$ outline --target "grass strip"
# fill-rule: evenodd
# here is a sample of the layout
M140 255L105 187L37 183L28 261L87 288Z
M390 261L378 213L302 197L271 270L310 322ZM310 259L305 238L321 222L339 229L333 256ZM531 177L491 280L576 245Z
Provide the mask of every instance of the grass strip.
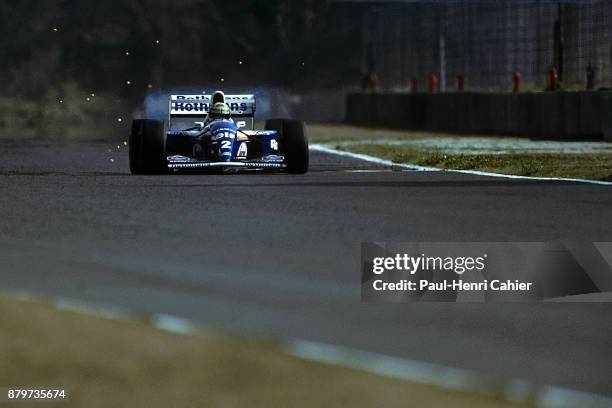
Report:
M334 407L339 406L362 407L505 407L520 406L491 396L453 391L387 378L356 370L301 360L284 353L279 345L273 342L212 333L184 336L157 330L144 321L127 322L108 320L54 308L48 305L0 296L0 383L4 386L68 386L71 393L69 402L45 403L45 406L73 407L245 407ZM39 403L20 403L19 406L39 406Z
M341 150L371 155L400 163L407 163L438 168L472 170L526 176L557 177L612 181L612 154L559 154L537 153L463 155L452 154L405 145L376 144L376 140L407 140L459 136L445 133L437 133L401 130L379 129L341 125L322 125L314 124L309 126L309 142L326 144ZM345 145L341 142L360 142L364 143Z
M612 155L558 154L506 154L454 155L420 149L408 146L394 146L370 144L360 144L348 146L337 146L337 148L348 151L370 155L390 160L397 163L408 163L439 168L469 170L474 170L524 176L557 177L612 181Z

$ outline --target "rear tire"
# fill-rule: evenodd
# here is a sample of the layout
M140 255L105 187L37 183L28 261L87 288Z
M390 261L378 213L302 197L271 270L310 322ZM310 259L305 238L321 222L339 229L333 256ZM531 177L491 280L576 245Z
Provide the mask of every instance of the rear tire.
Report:
M276 130L280 135L279 146L285 157L287 165L287 172L293 174L303 174L308 171L309 163L309 155L307 133L305 122L299 120L281 119L271 119L266 121L265 130Z
M167 167L165 155L166 147L166 135L163 121L144 119L132 121L132 127L129 139L129 154L130 170L132 174L162 174L167 173Z

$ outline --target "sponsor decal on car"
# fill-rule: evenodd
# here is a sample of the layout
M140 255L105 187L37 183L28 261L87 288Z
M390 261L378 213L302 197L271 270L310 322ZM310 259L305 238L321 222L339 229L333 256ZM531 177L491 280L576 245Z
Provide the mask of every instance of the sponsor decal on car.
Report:
M276 155L266 155L268 156L263 156L261 160L265 162L280 162L284 161L284 156Z
M170 155L172 156L168 156L167 159L170 162L187 162L191 160L191 159L185 156L179 155Z
M216 129L212 136L211 137L211 141L216 141L223 138L233 139L237 136L236 135L234 130L225 128L220 128L222 129Z
M277 134L277 131L271 130L258 130L254 131L254 134L260 136L273 136Z
M259 168L284 168L286 165L282 163L263 163L260 162L256 163L245 163L246 167Z
M246 111L247 109L247 104L245 103L237 103L231 102L227 104L229 105L231 110L234 111Z
M208 112L208 107L210 106L206 103L201 102L199 103L189 103L175 102L173 105L173 111L201 112L205 113Z
M211 95L170 95L170 116L175 115L196 115L208 113L211 103ZM250 115L255 113L255 99L253 95L226 95L225 100L233 115Z
M177 95L174 97L178 100L208 100L210 99L209 96L205 95Z
M173 103L173 111L184 112L202 112L204 113L208 112L209 104L204 102L177 102L179 101ZM229 103L230 110L234 113L246 111L248 108L246 103Z
M247 157L248 150L248 146L246 142L244 142L240 144L237 152L236 159L246 159Z

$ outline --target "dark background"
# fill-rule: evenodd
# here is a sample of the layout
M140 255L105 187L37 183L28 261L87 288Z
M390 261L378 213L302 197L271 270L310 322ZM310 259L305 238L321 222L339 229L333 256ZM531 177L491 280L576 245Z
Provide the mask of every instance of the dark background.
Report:
M245 0L227 1L185 0L179 1L145 0L100 1L90 0L26 0L0 3L0 52L2 56L0 64L0 137L4 140L123 140L128 135L131 118L142 116L146 109L142 101L148 93L163 102L170 92L200 92L222 89L228 92L253 93L277 97L268 105L284 107L289 105L292 93L308 90L325 90L337 99L327 104L341 112L344 95L335 91L344 84L359 84L361 63L361 6L325 0ZM288 116L293 114L282 111L276 114ZM315 100L322 100L318 92Z
M352 12L342 5L322 0L253 0L219 1L188 0L178 1L144 0L106 1L87 0L73 1L30 0L0 3L0 24L4 32L0 37L2 92L7 96L38 98L51 90L61 96L68 82L89 93L110 92L133 101L140 100L144 91L217 82L229 86L271 85L288 88L322 87L359 80L359 42L354 40L359 34L359 21L351 18Z

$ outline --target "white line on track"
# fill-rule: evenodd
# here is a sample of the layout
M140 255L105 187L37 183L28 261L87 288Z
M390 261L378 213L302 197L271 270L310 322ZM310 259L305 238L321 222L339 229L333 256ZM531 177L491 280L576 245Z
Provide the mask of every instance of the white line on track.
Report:
M388 173L393 171L389 169L350 169L348 170L342 170L343 172L354 173L380 173L384 172Z
M333 148L318 144L313 144L308 148L312 151L320 152L357 159L368 162L385 166L402 168L417 171L441 171L443 170L431 167L427 167L410 164L395 163L389 160L382 159L374 156L367 155L338 150Z
M161 330L177 334L190 335L196 334L197 328L190 320L170 315L164 314L155 314L151 319L152 325L158 329Z
M338 150L330 147L318 144L311 144L310 150L339 156L348 157L385 166L400 168L417 171L425 171L438 172L442 171L456 173L499 178L531 180L538 181L552 181L569 182L598 185L612 186L612 182L604 181L581 179L553 177L538 177L522 176L487 172L470 170L448 169L442 169L431 167L402 163L395 163L391 161L368 155Z
M436 386L447 389L497 395L501 392L507 400L519 402L533 402L537 408L572 408L581 406L593 408L602 408L612 406L612 398L555 386L537 386L522 380L496 381L487 376L463 369L416 361L403 358L395 357L338 346L297 339L289 339L284 343L288 353L302 359L362 370L387 377L424 384Z

